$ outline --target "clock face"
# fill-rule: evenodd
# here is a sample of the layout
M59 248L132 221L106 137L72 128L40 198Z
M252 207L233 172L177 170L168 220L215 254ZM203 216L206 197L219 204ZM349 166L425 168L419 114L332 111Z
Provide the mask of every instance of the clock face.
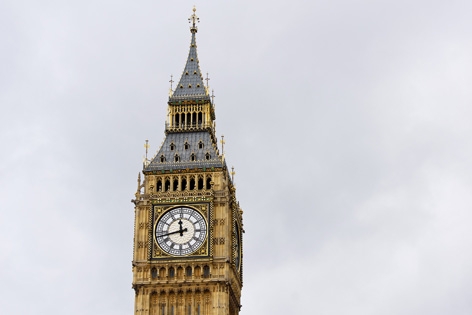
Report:
M157 243L162 250L167 253L174 256L184 256L189 255L197 251L203 244L207 236L207 224L201 213L194 209L187 207L177 207L165 212L157 221L155 229L155 238Z

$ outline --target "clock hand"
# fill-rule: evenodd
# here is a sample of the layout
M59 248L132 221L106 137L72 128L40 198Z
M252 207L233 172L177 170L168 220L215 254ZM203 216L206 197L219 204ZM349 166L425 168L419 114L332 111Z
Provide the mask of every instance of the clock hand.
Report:
M181 220L180 219L178 223L180 227L179 228L180 236L183 236L183 232L184 230L182 228L182 224L183 224Z
M175 231L168 233L156 236L158 237L162 237L178 233L180 233L180 231L178 230L176 231Z
M179 230L168 233L160 235L155 236L158 237L162 237L178 233L180 233L180 236L183 236L183 232L187 232L189 230L186 228L182 230Z

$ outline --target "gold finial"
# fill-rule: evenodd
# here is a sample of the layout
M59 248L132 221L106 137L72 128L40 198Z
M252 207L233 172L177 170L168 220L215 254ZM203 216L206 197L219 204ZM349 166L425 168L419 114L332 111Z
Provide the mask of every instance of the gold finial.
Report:
M236 173L234 170L234 166L232 166L231 176L232 178L233 186L234 184L234 176Z
M190 21L188 22L192 24L192 27L191 25L190 29L192 33L196 33L198 29L196 25L199 21L199 19L195 13L196 12L196 8L194 5L193 9L193 13L188 20Z
M208 80L209 81L210 80L209 75L210 74L206 73L206 78L205 78L207 90L208 90L209 86Z
M169 97L171 97L173 93L173 84L174 80L173 79L173 75L169 76L171 77L170 82L169 80L170 84Z
M147 162L149 162L148 157L148 150L150 146L149 145L148 140L145 140L144 149L145 147L145 156L143 160L143 163L146 167L149 163Z
M140 194L141 188L141 173L138 173L137 186L137 190L135 195L137 198Z
M224 155L224 146L225 142L224 139L224 135L221 136L221 141L220 141L222 145L222 155Z

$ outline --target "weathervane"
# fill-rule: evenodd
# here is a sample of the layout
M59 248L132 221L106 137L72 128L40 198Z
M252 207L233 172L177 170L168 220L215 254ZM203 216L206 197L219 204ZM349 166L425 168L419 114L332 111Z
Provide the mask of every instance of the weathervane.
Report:
M198 29L196 25L199 21L199 18L196 16L195 11L196 13L196 8L194 5L193 9L193 13L188 20L190 21L188 22L192 24L192 27L191 25L190 29L192 33L196 33Z

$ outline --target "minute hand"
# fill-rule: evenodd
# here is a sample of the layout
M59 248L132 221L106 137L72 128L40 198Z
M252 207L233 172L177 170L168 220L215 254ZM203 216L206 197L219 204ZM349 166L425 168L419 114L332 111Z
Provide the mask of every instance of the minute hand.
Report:
M188 231L186 227L185 229L181 230L179 230L165 234L159 235L156 236L158 237L162 237L170 235L179 233L183 232L187 232Z

